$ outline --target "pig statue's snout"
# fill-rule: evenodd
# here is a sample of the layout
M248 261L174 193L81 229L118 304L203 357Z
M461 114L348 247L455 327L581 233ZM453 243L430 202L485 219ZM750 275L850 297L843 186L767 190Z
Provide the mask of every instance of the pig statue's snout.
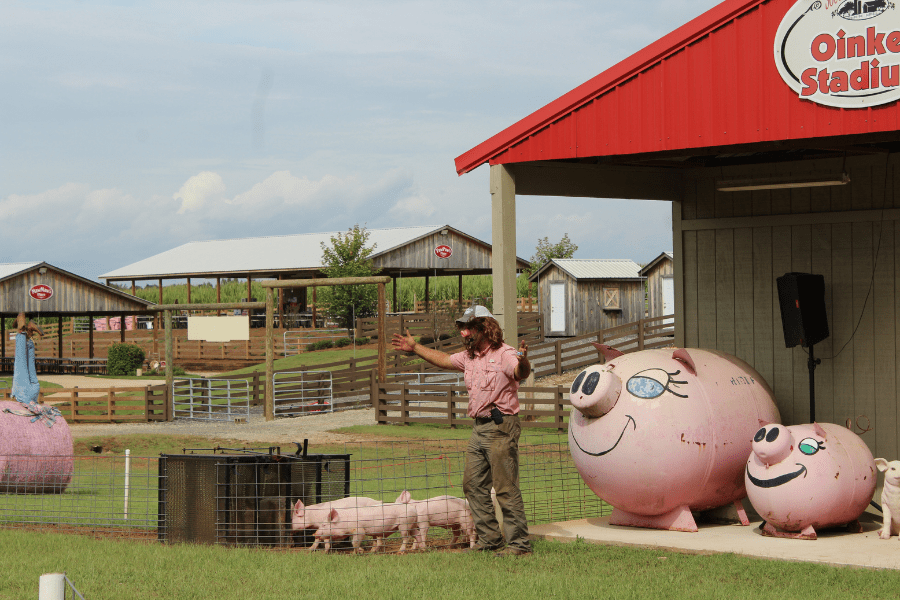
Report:
M768 466L776 464L788 457L793 450L794 442L792 434L787 428L780 425L770 425L759 429L755 435L752 444L752 451L759 458L761 462Z
M622 387L621 379L613 372L602 367L592 367L580 373L573 383L570 392L570 400L573 406L586 417L597 418L607 414L615 405L621 393Z

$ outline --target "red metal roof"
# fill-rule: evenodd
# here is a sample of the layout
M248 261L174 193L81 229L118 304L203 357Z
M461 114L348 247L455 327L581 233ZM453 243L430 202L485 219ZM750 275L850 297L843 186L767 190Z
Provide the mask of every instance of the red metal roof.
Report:
M898 130L899 103L864 109L831 108L803 100L785 84L777 70L772 51L777 28L796 0L727 0L456 158L456 170L461 175L487 162L494 164L632 154Z

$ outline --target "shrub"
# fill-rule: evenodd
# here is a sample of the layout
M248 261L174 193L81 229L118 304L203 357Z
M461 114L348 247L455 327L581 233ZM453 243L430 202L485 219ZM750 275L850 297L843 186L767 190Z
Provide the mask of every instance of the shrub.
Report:
M141 367L145 358L145 351L139 346L134 344L118 343L114 343L109 348L107 358L107 371L109 375L126 376L134 375L137 369Z
M435 341L434 337L426 335L427 336L421 336L418 341L418 343L424 345L428 345L434 343Z
M356 344L359 345L364 345L369 343L370 339L367 337L360 337L356 338Z
M325 349L329 349L335 346L333 340L320 340L312 343L307 346L307 351L313 351Z
M351 345L353 341L351 338L342 338L334 341L334 346L338 348L342 348Z

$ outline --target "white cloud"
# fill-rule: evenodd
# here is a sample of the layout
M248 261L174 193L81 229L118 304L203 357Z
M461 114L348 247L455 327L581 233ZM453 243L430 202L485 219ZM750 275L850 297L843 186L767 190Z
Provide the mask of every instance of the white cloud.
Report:
M433 215L436 211L435 207L429 198L418 195L404 198L395 203L388 212L393 217L403 220L413 220L421 218L427 218Z
M314 202L317 197L330 191L335 193L347 184L343 181L331 175L325 175L320 181L312 181L305 177L295 177L288 171L277 171L263 181L255 185L248 191L237 195L229 203L238 206L259 207L279 200L287 205L298 206L308 205Z
M172 198L181 203L178 214L200 210L208 198L214 197L224 192L226 188L220 175L210 171L204 171L190 178Z

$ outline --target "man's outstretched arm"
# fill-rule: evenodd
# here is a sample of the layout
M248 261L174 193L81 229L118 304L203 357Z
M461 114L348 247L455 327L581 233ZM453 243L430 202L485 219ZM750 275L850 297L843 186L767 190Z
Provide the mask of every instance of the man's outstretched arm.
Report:
M406 336L394 332L391 342L391 345L397 350L407 353L412 353L422 358L428 362L440 368L451 370L458 370L453 364L449 354L435 349L425 347L417 343L407 329Z

